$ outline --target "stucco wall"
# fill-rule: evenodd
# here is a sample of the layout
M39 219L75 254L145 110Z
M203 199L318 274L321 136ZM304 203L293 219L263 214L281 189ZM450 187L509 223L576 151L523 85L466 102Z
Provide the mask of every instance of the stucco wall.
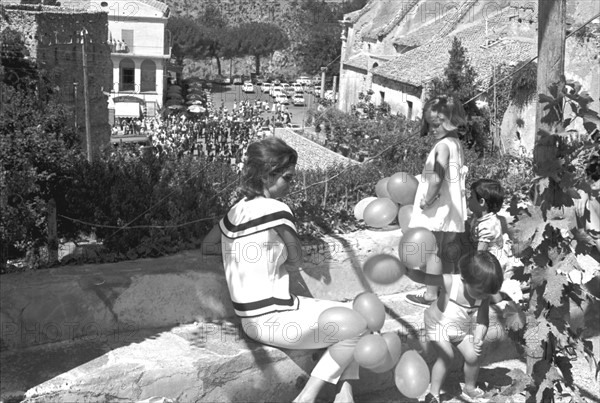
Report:
M29 50L31 58L35 60L42 71L46 72L45 77L58 95L60 102L75 108L79 131L82 141L82 148L86 148L82 45L78 33L85 28L88 33L86 47L88 66L88 87L92 141L92 148L96 154L103 145L109 144L110 134L108 123L107 96L102 93L111 89L111 78L110 51L106 42L107 36L107 15L103 13L93 13L75 12L57 7L43 7L40 12L38 6L30 9L6 9L2 29L10 28L21 33ZM76 96L74 82L78 82Z
M358 93L366 89L365 78L366 80L366 72L358 70L354 70L346 67L343 71L339 86L340 90L338 108L342 111L349 112L351 105L356 103L358 100Z

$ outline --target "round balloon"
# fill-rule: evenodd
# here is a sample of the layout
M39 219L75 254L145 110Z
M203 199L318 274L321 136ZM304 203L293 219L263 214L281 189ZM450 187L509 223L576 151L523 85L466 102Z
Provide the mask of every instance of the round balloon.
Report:
M381 373L386 372L394 368L397 364L401 356L402 351L401 340L398 334L394 332L383 333L382 336L386 343L388 351L388 353L383 361L378 365L370 369L376 373Z
M408 226L410 222L412 216L413 210L413 205L411 204L401 206L398 212L398 222L403 233L404 233L408 230Z
M418 181L414 176L404 172L398 172L390 177L387 183L387 190L390 196L389 197L395 202L403 205L412 204L413 205L418 185Z
M343 368L347 367L354 359L354 351L347 348L349 347L341 343L337 343L330 346L327 350L333 359Z
M333 307L326 310L321 313L318 320L319 326L319 331L329 340L335 342L359 336L366 332L367 326L366 321L361 314L350 308L344 307Z
M363 270L367 278L372 281L379 284L390 284L400 279L406 272L399 259L394 256L387 254L379 254L370 257L366 260L363 266Z
M358 295L353 302L353 309L362 315L365 319L367 323L367 328L371 331L379 331L384 325L386 313L385 312L385 307L375 293L365 292Z
M354 214L356 219L359 220L363 220L364 218L364 211L369 204L377 199L377 197L366 197L358 202L354 208Z
M359 365L365 368L371 368L376 366L382 362L388 354L386 342L381 335L375 334L369 334L362 337L358 342L354 350L354 358Z
M398 211L398 205L388 198L378 198L367 205L364 211L364 220L367 225L377 228L381 228L391 223L396 218Z
M389 179L391 179L389 177L385 177L377 182L375 189L375 192L378 198L386 198L390 199L391 198L389 193L387 189Z
M411 398L417 398L423 394L428 388L430 381L430 371L424 359L414 350L411 350L404 353L400 359L395 369L395 382L398 389L404 396Z
M405 232L400 241L398 253L399 253L400 261L406 266L410 268L420 268L424 267L429 256L437 253L437 246L434 234L430 231L421 227L410 228Z

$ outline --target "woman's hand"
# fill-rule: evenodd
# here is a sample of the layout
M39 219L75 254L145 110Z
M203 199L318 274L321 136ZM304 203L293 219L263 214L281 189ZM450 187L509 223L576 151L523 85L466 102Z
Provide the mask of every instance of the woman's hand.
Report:
M419 207L423 210L427 208L432 206L439 198L439 192L437 195L433 197L431 201L427 202L427 196L424 196L420 203Z
M483 341L481 340L475 340L474 343L474 351L477 356L481 356L483 349Z

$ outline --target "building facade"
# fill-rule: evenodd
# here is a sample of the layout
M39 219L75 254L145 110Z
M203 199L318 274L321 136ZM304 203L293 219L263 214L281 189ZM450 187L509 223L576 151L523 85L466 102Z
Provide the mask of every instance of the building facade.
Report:
M82 148L87 149L86 122L86 114L84 98L84 73L83 52L85 47L87 65L87 89L89 110L87 114L90 125L91 149L95 153L110 142L110 128L108 124L107 96L106 92L111 86L110 67L111 63L110 50L106 43L108 31L107 13L94 11L76 10L69 7L26 4L14 1L2 6L3 11L0 17L0 31L10 30L19 34L29 53L29 57L36 65L40 75L62 103L72 108L74 112L74 126L82 141Z
M109 93L109 122L113 122L116 117L137 117L144 113L151 117L164 105L164 95L167 83L167 67L171 54L171 37L166 27L170 11L166 4L152 0L130 0L126 1L112 0L103 1L91 0L87 9L106 12L108 17L108 34L106 40L110 48L112 83Z

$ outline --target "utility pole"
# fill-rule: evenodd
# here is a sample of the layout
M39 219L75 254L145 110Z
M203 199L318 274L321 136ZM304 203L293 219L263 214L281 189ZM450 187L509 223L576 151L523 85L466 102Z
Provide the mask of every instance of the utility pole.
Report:
M74 82L73 84L74 88L74 98L75 106L74 110L75 116L75 121L74 123L75 131L78 135L79 130L78 127L78 87L79 83L78 82Z
M86 142L87 148L87 159L90 164L93 160L92 142L91 133L91 129L89 113L89 102L88 83L87 60L86 51L85 47L87 39L87 31L85 28L81 31L82 47L83 71L84 101L85 115Z
M493 108L494 112L493 119L494 125L493 148L494 150L496 147L496 143L498 140L498 136L497 103L497 94L496 90L497 86L496 75L496 65L492 66L493 88ZM486 21L486 36L487 34L487 19Z
M538 5L538 57L537 80L537 94L549 94L549 86L559 83L564 74L564 63L566 32L566 0L539 0ZM562 117L555 117L553 109L544 110L545 104L538 103L536 113L536 131L534 149L534 170L543 172L545 164L556 159L556 151L553 138L547 135L553 133L553 124Z
M325 88L325 79L326 75L327 67L321 67L321 81L320 98L322 99L324 98Z

